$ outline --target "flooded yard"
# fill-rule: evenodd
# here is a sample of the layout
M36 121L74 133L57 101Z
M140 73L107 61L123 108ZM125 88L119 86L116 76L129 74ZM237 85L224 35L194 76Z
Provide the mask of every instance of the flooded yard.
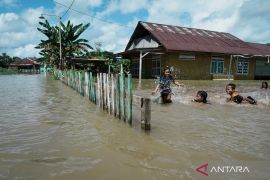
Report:
M257 99L258 105L243 104L239 105L226 102L225 86L227 81L180 81L187 85L183 88L174 88L173 104L158 104L158 96L152 96L152 130L147 133L140 129L138 123L134 123L134 127L130 127L127 123L115 118L100 110L86 98L81 96L73 90L61 83L43 75L9 75L0 77L0 179L117 179L210 179L268 179L270 175L270 118L269 93L260 90L261 81L236 81L238 91L244 95L251 95ZM139 89L137 80L133 80L134 94L148 96L155 87L155 80L143 80ZM210 172L212 166L247 166L250 172ZM198 90L207 90L210 104L200 104L191 102ZM195 169L208 162L208 177L199 173Z

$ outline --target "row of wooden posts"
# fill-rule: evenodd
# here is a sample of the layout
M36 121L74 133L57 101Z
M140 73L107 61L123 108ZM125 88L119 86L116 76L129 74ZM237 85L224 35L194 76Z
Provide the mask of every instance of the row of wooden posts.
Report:
M64 83L68 86L74 89L83 96L89 97L89 100L96 104L104 111L106 111L110 114L132 125L132 110L134 105L139 107L141 115L141 127L146 130L150 130L151 128L150 122L151 118L151 100L148 98L138 96L132 94L132 77L130 73L126 78L124 73L117 74L97 73L95 77L92 72L87 72L71 70L55 70L54 75L60 79Z

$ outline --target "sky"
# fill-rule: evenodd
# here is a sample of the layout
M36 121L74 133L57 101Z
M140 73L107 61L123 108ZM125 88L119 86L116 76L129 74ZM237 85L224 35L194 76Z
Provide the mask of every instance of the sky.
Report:
M26 57L39 57L39 50L34 47L43 39L47 38L37 30L40 15L43 14L51 14L56 16L45 16L52 25L57 25L57 16L62 17L62 20L65 24L70 19L72 24L90 23L90 26L80 37L87 39L92 46L98 42L102 44L102 50L111 51L115 53L123 52L135 28L139 21L143 21L164 24L196 28L222 32L227 32L245 41L260 43L270 43L270 0L168 0L0 0L0 53L6 53L11 56ZM71 8L68 12L67 9L72 4Z

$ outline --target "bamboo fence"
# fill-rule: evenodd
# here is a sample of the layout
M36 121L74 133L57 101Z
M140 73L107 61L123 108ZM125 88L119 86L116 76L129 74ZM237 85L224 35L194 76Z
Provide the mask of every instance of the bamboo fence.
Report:
M72 70L54 70L54 75L60 79L63 83L72 88L82 95L86 97L94 103L104 111L106 111L110 114L132 125L132 112L133 106L137 106L140 110L141 116L140 120L142 129L149 130L151 129L151 123L150 125L151 115L151 100L148 98L138 96L132 94L132 78L131 74L128 74L127 79L123 73L117 74L97 73L95 77L92 72L88 72Z

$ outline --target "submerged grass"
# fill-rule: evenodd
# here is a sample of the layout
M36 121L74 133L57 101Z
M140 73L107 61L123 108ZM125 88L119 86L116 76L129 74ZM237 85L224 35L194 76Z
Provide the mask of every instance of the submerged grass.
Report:
M4 68L0 67L0 75L6 75L13 74L17 74L17 71L13 69Z

